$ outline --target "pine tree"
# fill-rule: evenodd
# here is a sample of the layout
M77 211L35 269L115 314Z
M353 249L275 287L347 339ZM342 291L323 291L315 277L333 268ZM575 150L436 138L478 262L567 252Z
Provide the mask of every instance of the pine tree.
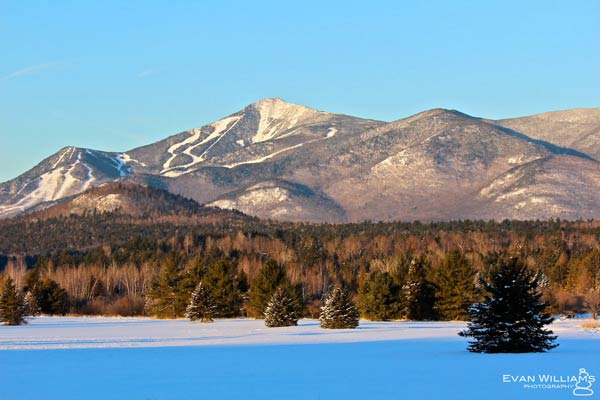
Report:
M265 319L265 325L268 327L278 327L293 326L297 325L298 320L302 317L302 305L298 303L298 299L292 294L293 288L285 285L281 285L276 289L267 305L264 315Z
M362 316L370 320L386 321L398 317L400 310L400 290L389 273L376 270L370 273L359 289L359 294L358 303Z
M259 269L250 286L249 299L247 306L248 313L251 317L258 318L262 318L268 303L278 287L285 284L289 284L285 271L275 260L269 260Z
M552 349L559 345L552 343L556 338L550 330L544 329L545 325L552 323L553 319L544 312L546 305L541 299L541 294L538 290L540 275L528 270L526 266L517 258L499 260L498 264L492 269L488 280L480 280L485 293L483 302L474 304L470 309L469 327L458 335L474 338L469 343L468 350L472 352L499 353L510 353L543 352Z
M467 319L469 315L468 310L471 305L478 300L479 296L475 283L475 271L463 254L457 251L452 251L447 256L435 274L435 310L438 318L445 320L463 320Z
M23 297L17 290L12 278L8 277L5 281L0 294L0 322L1 322L7 325L20 325L26 323L25 318L27 310Z
M321 328L332 329L352 329L357 327L359 323L359 312L349 294L340 287L335 287L326 298L322 307L319 317Z
M216 316L216 311L214 302L202 282L200 282L192 293L190 301L186 309L185 317L188 318L192 321L200 320L200 322L213 322L213 317Z
M404 314L407 319L414 320L431 320L436 318L434 309L435 295L435 287L427 278L427 272L425 266L425 261L421 258L413 259L409 268L405 283L402 289L404 304L405 305Z

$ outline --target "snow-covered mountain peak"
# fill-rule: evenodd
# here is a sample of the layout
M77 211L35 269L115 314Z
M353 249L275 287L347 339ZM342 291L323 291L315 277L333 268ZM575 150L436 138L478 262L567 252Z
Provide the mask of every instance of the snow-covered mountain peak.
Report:
M302 105L287 102L278 97L273 98L265 98L251 104L248 106L256 109L260 111L272 110L281 109L289 109L293 108L298 109L313 110L311 111L319 112L312 108Z
M259 217L312 221L343 221L413 219L493 218L599 217L600 213L600 164L582 152L600 159L600 118L595 110L573 110L501 121L486 120L448 109L434 109L388 123L321 111L275 98L266 98L215 122L170 136L160 141L122 153L110 153L72 147L65 147L20 177L0 185L0 218L43 207L108 181L122 181L146 184L190 197L201 203L237 209ZM117 197L94 199L100 204L99 209L109 209L118 203ZM510 179L518 168L522 173L520 179Z
M327 115L332 113L317 110L313 108L298 104L287 102L279 98L265 98L249 105L247 108L251 108L259 112L264 118L282 118L302 114L306 114L306 116L323 115Z
M379 122L323 112L301 105L288 103L278 98L267 98L251 104L239 111L213 123L176 134L160 142L127 152L130 163L135 163L136 172L148 172L171 178L177 178L206 167L220 167L233 168L240 165L257 164L272 160L278 156L300 148L305 145L363 129L363 124L371 128Z
M305 106L289 103L277 98L268 98L252 104L251 107L257 111L260 115L258 128L256 134L250 139L254 143L258 143L268 141L274 139L277 134L287 131L296 127L308 120L313 120L317 117L327 114Z

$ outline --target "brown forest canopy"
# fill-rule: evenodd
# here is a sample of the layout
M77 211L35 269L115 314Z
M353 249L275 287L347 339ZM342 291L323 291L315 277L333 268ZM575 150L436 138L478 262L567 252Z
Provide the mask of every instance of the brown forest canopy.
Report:
M22 218L0 222L0 268L14 276L29 269L58 282L80 304L88 304L98 298L115 300L122 297L143 298L150 284L160 273L168 259L176 256L182 272L205 267L224 259L234 267L236 277L250 283L260 268L269 258L282 265L292 283L301 285L306 303L318 302L331 285L342 284L356 294L371 270L393 274L400 281L406 276L411 260L418 258L425 260L428 276L435 277L439 268L444 268L451 253L459 252L476 272L482 271L495 259L502 255L520 256L530 268L544 272L550 301L563 311L582 308L588 292L600 286L600 224L595 222L535 221L465 221L434 223L366 223L339 225L289 223L262 221L233 213L225 213L215 210L200 217L180 216L130 216L108 213L90 213L79 216L55 217L44 220Z

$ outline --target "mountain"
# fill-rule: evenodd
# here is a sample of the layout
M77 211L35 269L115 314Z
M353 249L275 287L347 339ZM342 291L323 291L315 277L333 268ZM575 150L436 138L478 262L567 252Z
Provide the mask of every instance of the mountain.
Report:
M305 221L324 221L337 223L346 221L346 211L337 203L323 194L317 192L308 186L281 180L262 181L263 182L238 190L234 191L209 204L211 206L226 209L238 210L242 212L267 218L298 222Z
M116 182L109 182L73 196L60 200L54 205L32 213L27 217L38 220L61 216L80 215L96 213L117 213L122 215L139 216L161 216L174 215L193 216L205 211L197 202L168 192L150 187L128 183Z
M571 154L568 150L515 134L500 127L455 111L445 110L433 110L384 125L349 138L342 144L327 143L321 151L318 170L296 165L289 180L320 187L324 194L336 201L346 212L348 220L444 220L460 218L515 218L519 219L556 217L573 218L590 215L588 208L580 210L562 202L564 198L579 192L596 200L600 199L593 191L598 185L587 185L597 176L598 164L586 157ZM489 189L490 185L500 185L506 193L520 191L525 180L514 181L500 180L512 171L522 170L531 175L541 161L546 168L545 172L552 178L544 181L542 188L532 188L522 196L495 197ZM539 203L522 205L523 197L534 196L543 188L544 192L541 196L547 209L539 210ZM565 192L564 181L570 179L570 192ZM578 174L584 174L586 179L571 179Z
M570 110L549 112L530 116L492 121L496 124L522 133L530 137L543 140L564 147L568 147L586 154L596 159L600 159L600 108L582 108Z
M163 189L211 206L239 210L249 215L281 220L337 223L370 220L529 219L558 217L562 219L600 218L600 166L592 145L600 109L574 110L499 121L477 118L452 110L434 109L392 122L384 122L325 112L275 99L262 100L214 123L174 135L158 142L122 153L110 153L84 149L68 148L45 160L29 172L0 186L0 216L7 217L27 210L44 208L62 199L110 181L116 181ZM83 209L114 207L106 198L91 197Z
M62 149L57 153L41 162L29 171L10 181L0 184L0 217L7 217L13 216L43 204L50 205L56 201L79 193L87 189L120 178L132 172L122 154L98 151L73 147L67 147Z
M287 103L277 98L261 100L246 107L242 110L207 126L183 132L153 144L126 152L138 172L171 177L179 177L194 171L199 167L214 166L231 169L239 166L260 163L284 156L309 144L323 141L336 136L349 136L381 124L381 122L318 111L304 106Z
M136 243L141 246L151 242L162 241L181 234L186 235L190 234L201 235L211 232L234 234L243 228L254 229L258 219L244 215L240 212L209 207L203 207L194 201L160 189L123 182L109 182L76 195L58 201L54 204L43 209L22 214L16 217L0 220L0 271L8 255L36 254L38 255L75 249L82 250L106 246L119 246L126 243ZM262 224L268 228L268 224Z

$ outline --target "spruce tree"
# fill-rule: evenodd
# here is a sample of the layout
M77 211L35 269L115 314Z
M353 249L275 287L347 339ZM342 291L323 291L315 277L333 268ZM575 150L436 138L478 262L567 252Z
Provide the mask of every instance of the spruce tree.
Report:
M185 317L190 319L191 321L195 321L199 320L204 323L209 322L213 322L213 319L216 315L216 311L214 302L202 282L200 282L192 293L190 301L186 309Z
M435 297L435 287L427 278L427 272L425 266L425 261L421 258L413 259L409 268L405 283L402 289L404 306L404 316L410 320L431 320L436 318L434 307Z
M39 309L39 313L51 315L63 315L67 313L69 305L69 296L65 289L60 286L56 281L48 278L36 283L32 290L34 296Z
M275 260L268 260L259 270L250 285L249 298L247 309L249 316L256 318L262 318L268 303L276 290L280 286L289 283L283 267L278 264Z
M370 273L359 289L358 303L362 316L370 320L386 321L398 317L400 310L400 290L389 273L376 270Z
M475 272L474 270L464 255L457 251L452 251L447 256L435 274L435 307L436 315L439 319L446 320L466 320L469 315L468 308L479 299L479 294L475 284Z
M176 253L170 253L166 258L162 265L160 274L153 282L150 289L146 306L149 313L160 318L175 318L184 315L186 307L188 302L189 294L184 288L184 277L181 271L181 259Z
M326 298L320 312L319 318L321 328L332 329L353 329L357 327L359 323L359 312L356 306L352 300L348 292L339 287L335 287Z
M264 315L265 319L265 325L268 327L278 327L293 326L297 325L298 320L302 317L302 305L298 304L298 300L292 293L293 287L282 285L276 289L267 305Z
M472 352L497 353L512 353L543 352L555 348L559 344L552 344L556 338L551 330L543 328L554 320L544 312L546 304L540 300L542 295L538 289L540 275L530 271L518 258L500 259L498 263L490 272L489 279L480 282L485 292L484 299L481 303L474 304L470 309L470 314L468 328L458 334L461 336L474 338L469 342L468 350Z
M8 277L5 281L1 289L0 298L0 321L6 325L20 325L26 323L25 318L27 312L27 308L24 302L23 296L18 291L11 277Z
M243 298L240 289L240 282L235 267L227 258L223 258L210 264L202 278L203 283L215 304L215 312L222 318L229 318L239 316L242 308Z

